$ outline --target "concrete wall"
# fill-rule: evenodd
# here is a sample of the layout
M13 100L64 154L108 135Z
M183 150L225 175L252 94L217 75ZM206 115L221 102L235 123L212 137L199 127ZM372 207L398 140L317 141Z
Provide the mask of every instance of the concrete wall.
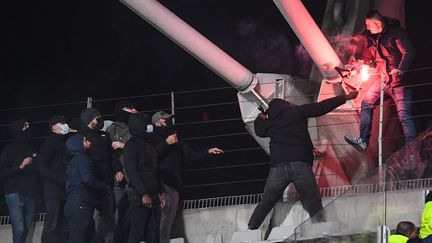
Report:
M29 232L28 236L26 240L26 243L40 243L41 236L43 227L43 223L42 222L38 222L38 223L32 225L32 227ZM0 227L0 242L3 243L12 243L12 231L10 225L3 225L1 226Z
M327 221L337 224L340 231L344 233L356 233L376 230L377 226L384 223L384 199L386 199L385 224L394 230L398 222L407 220L419 225L424 202L425 195L424 191L400 191L398 192L390 192L386 194L367 194L341 197L336 200L333 198L329 198L322 200L325 206ZM184 210L178 217L173 233L173 238L180 237L184 237L187 242L191 242L194 236L216 233L221 233L223 237L223 242L228 243L234 232L246 230L249 218L253 211L256 205L240 205L238 206L232 206L203 209ZM261 228L263 235L268 235L270 228L277 226L286 226L293 234L295 228L301 223L308 219L308 214L304 211L299 202L294 203L290 202L281 202L276 205L266 218ZM43 223L37 223L29 236L27 243L39 243L41 235ZM0 242L8 243L12 241L11 227L9 226L0 226ZM308 222L296 231L305 234L310 225Z
M328 221L344 227L338 227L343 233L360 233L366 231L375 231L380 224L385 224L394 230L398 222L407 220L419 225L423 208L425 195L424 191L400 191L374 194L368 194L349 196L345 196L338 198L327 198L323 200ZM174 231L176 237L184 237L191 242L193 236L214 233L222 233L223 237L223 242L228 242L235 231L242 231L247 229L247 223L255 205L242 205L207 209L189 210L183 211L176 224ZM302 207L299 202L294 203L290 202L280 202L275 206L274 210L270 212L261 229L264 237L268 235L271 228L277 226L286 226L293 234L295 228L301 223L308 219L309 215ZM387 201L385 214L386 220L384 222L384 198ZM308 221L303 227L311 226ZM304 230L300 227L298 231Z
M174 231L173 229L174 238L179 237L184 237L187 242L191 242L194 236L216 233L221 233L223 237L223 242L229 242L234 232L247 230L247 226L249 218L253 211L256 205L241 205L237 206L233 206L212 208L207 209L185 210L182 213L177 219ZM264 231L268 228L271 213L265 220L262 227Z

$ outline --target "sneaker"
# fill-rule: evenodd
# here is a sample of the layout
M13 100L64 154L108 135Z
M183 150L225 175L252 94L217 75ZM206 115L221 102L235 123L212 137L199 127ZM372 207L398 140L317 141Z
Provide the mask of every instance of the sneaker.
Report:
M363 142L361 138L350 137L345 135L344 137L346 142L351 145L358 151L362 153L364 153L365 152L367 148L367 144L364 142Z

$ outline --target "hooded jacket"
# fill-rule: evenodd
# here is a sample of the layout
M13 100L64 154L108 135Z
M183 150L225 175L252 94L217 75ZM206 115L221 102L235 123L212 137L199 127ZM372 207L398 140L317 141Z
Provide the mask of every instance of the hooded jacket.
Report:
M341 105L346 101L344 96L338 96L318 103L314 103L296 106L282 99L273 99L269 104L268 115L268 119L264 119L259 116L254 121L255 134L260 137L270 137L270 166L276 166L280 164L298 161L312 163L314 158L313 153L313 145L308 130L308 118L321 116L331 111Z
M408 70L414 58L415 54L414 47L409 37L404 29L400 27L400 21L393 19L384 17L384 29L380 34L372 35L369 30L365 30L363 34L365 37L360 59L364 60L367 63L372 60L376 61L377 56L385 61L385 71L390 72L394 69L398 69L404 72ZM404 85L404 84L401 78L392 81L392 87Z
M125 171L129 179L130 186L134 189L141 198L145 194L155 194L163 191L158 169L157 156L156 148L149 143L152 135L146 132L147 124L150 124L150 117L144 114L140 113L131 115L129 122L129 130L132 136L126 144L123 151L123 155L125 167Z
M107 187L107 185L94 177L93 164L89 157L84 150L83 141L83 135L79 133L69 138L66 142L66 146L72 158L66 170L66 187L67 201L76 201L83 202L92 207L94 207L96 203L96 198L97 194L104 191Z
M38 155L37 159L40 172L44 179L44 198L46 201L53 200L65 200L65 174L67 165L69 160L69 156L66 147L65 142L67 135L58 134L51 132L51 133L41 146Z
M28 157L36 158L36 150L29 145L31 137L31 127L30 127L23 131L23 127L26 120L21 119L11 123L11 131L15 141L6 146L2 151L0 158L0 179L4 184L4 188L5 194L18 193L32 197L36 197L40 195L41 181L35 165L35 160L24 168L20 169L19 167L23 160Z

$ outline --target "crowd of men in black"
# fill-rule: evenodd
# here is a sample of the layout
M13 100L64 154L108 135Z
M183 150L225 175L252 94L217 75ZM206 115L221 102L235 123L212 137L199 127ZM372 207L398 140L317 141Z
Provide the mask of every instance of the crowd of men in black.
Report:
M24 243L32 223L36 205L42 190L46 211L41 243L56 242L84 243L95 242L169 242L179 202L179 193L182 189L182 171L183 163L191 163L208 160L212 155L224 153L217 147L197 152L178 139L175 128L171 121L172 116L162 111L156 113L152 116L138 112L130 101L120 101L115 106L116 120L107 127L98 110L90 107L82 111L79 120L80 125L68 125L67 119L62 115L54 115L49 121L49 135L38 150L30 145L32 127L28 120L21 119L11 123L11 131L15 140L4 148L0 157L0 177L4 186L6 203L9 211L14 243Z

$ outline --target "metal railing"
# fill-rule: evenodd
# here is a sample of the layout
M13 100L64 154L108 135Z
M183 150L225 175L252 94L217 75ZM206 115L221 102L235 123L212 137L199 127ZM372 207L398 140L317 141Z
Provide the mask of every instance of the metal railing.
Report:
M245 195L235 196L223 197L211 198L191 200L185 200L181 202L181 207L183 210L194 209L209 208L216 207L233 206L240 205L255 204L259 202L262 198L262 194L253 194L251 195Z
M33 222L44 222L46 217L46 213L38 213L40 214L36 214L33 218ZM0 216L0 226L9 225L10 225L10 216Z
M354 195L378 193L394 191L415 190L419 190L430 189L432 185L432 178L427 178L425 179L421 179L400 181L372 184L362 184L356 185L321 188L320 191L322 198L335 197L343 195ZM181 208L185 210L204 209L209 208L257 204L262 199L263 193L260 194L255 194L234 196L210 198L190 200L185 200L181 202ZM47 213L42 213L35 215L34 222L44 222ZM10 225L10 220L9 216L0 216L0 225ZM287 199L289 201L296 201L299 196L295 193L289 193Z
M394 191L413 190L420 190L429 189L432 185L432 178L428 178L422 179L400 181L372 184L364 184L345 186L331 187L321 188L320 191L322 198L337 197L343 195L349 195L370 194ZM252 194L250 195L244 195L227 197L205 198L207 199L186 200L181 202L181 209L186 210L219 207L254 204L258 203L262 198L263 194ZM286 201L296 201L299 196L295 193L289 193Z

